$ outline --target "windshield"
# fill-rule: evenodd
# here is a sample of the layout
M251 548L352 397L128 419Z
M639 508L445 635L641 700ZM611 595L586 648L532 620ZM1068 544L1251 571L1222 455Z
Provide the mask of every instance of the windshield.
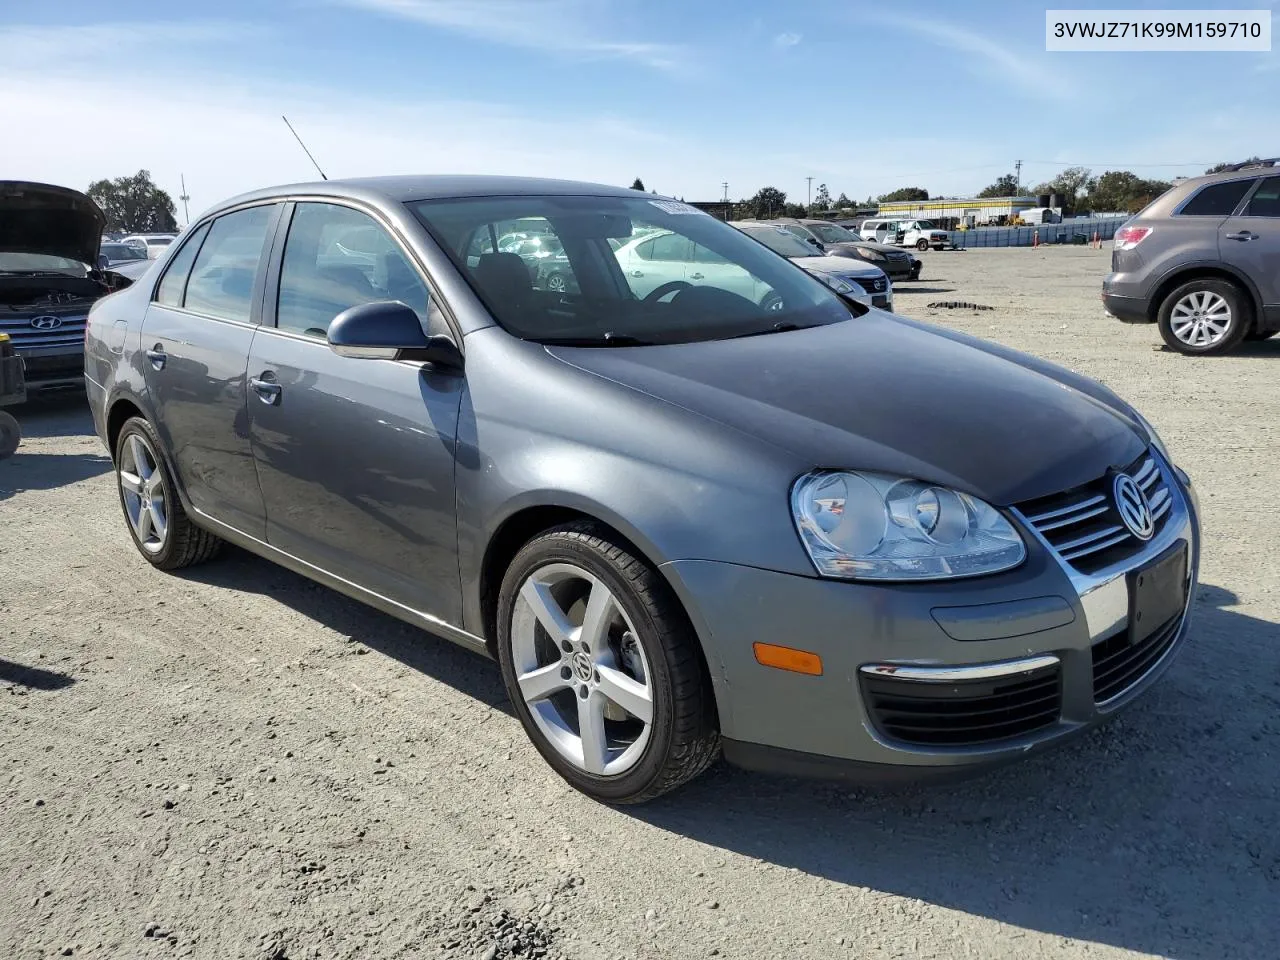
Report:
M86 265L73 259L43 254L0 252L0 273L59 273L77 277L85 277L87 273Z
M626 346L722 339L848 320L852 309L822 284L733 228L684 203L645 197L512 196L423 201L408 205L456 265L499 324L516 336L545 343ZM781 231L807 253L809 245Z
M932 221L928 220L919 220L914 222L917 229L933 229L934 225Z
M809 230L813 232L824 243L842 243L855 241L859 239L842 227L832 224L806 224Z
M146 259L145 251L133 245L112 242L102 244L100 248L100 254L113 261L122 260Z
M762 225L745 225L739 228L745 233L779 255L790 258L801 257L821 257L823 253L782 226Z

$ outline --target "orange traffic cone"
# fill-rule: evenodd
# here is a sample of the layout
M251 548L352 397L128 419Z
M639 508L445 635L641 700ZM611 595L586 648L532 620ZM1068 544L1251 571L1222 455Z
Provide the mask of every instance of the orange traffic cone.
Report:
M1040 244L1039 238L1039 234L1038 229L1033 232L1033 241L1032 245L1033 249L1038 248Z
M1097 249L1101 249L1102 244L1099 231L1095 230L1093 237L1093 246Z

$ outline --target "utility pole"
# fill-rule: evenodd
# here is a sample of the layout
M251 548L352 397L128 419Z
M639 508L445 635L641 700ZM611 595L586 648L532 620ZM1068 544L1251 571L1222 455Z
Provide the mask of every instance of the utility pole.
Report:
M1021 195L1021 181L1020 174L1022 163L1020 159L1015 162L1015 172L1016 187L1015 191L1017 195Z
M182 201L184 210L184 226L189 224L189 217L188 202L190 198L185 187L185 174L180 174L182 188L182 192L179 198Z
M807 213L812 214L811 204L812 206L812 181L815 177L810 176L806 177L808 187L808 201L806 208Z
M723 194L723 198L724 202L728 203L728 182L722 182Z

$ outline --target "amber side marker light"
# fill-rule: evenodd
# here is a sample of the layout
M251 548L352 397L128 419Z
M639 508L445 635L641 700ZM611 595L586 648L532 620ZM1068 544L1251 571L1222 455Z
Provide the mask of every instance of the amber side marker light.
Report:
M824 673L821 658L813 653L783 646L756 642L752 645L756 661L765 666L808 675L819 676Z

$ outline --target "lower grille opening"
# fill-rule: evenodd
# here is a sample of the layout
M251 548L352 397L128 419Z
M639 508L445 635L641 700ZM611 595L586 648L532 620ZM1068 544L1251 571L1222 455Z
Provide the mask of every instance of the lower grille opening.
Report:
M1121 694L1138 682L1156 665L1172 645L1182 621L1180 613L1168 621L1143 641L1131 644L1126 630L1094 645L1092 651L1094 701L1100 704Z
M1061 707L1060 665L1055 664L1005 678L940 682L909 680L881 674L860 676L864 698L873 723L887 738L923 746L959 746L988 744L1022 736L1058 723Z

